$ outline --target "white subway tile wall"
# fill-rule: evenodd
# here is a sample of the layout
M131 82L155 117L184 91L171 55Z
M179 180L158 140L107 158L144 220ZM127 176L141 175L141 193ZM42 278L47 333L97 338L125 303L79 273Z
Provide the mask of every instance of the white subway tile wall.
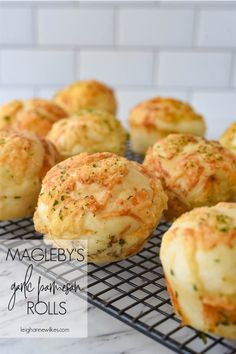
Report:
M200 11L199 18L199 29L198 33L197 42L199 46L210 47L224 47L222 48L235 47L236 45L236 27L235 23L236 19L236 9L232 10L231 9L223 10L218 9L216 10L204 10Z
M171 52L173 51L166 52L164 51L159 54L159 60L157 63L156 83L162 86L166 86L171 87L171 86L192 88L197 87L216 87L214 88L228 87L230 79L231 55L227 53L211 52L198 52L190 50L192 51L179 51Z
M95 77L106 82L110 85L121 86L151 86L153 79L153 53L148 51L142 51L110 50L82 51L80 53L80 58L78 64L77 73L78 77L85 78L91 77L95 78Z
M104 46L108 45L112 46L113 42L113 11L110 9L75 9L63 9L40 9L38 12L38 34L39 44L51 45L53 48L57 45L73 46L97 46Z
M217 138L222 132L236 117L236 2L198 1L171 2L167 1L58 1L44 1L4 2L0 2L0 103L16 98L25 98L35 96L50 98L57 89L75 80L96 78L107 83L116 89L119 102L119 116L126 126L129 110L138 102L157 95L175 97L189 102L208 120L208 137Z
M205 91L207 92L195 90L192 96L192 102L195 107L197 107L200 112L204 112L208 122L208 135L218 138L222 133L222 128L229 126L231 122L236 121L236 90L219 90Z
M1 103L8 102L6 101L17 99L26 99L30 97L33 97L35 94L34 90L29 88L28 89L24 89L20 88L19 89L9 88L0 88L0 93Z
M0 44L22 45L29 44L33 44L33 33L32 29L33 25L32 9L0 9Z
M190 10L181 10L137 9L122 9L118 11L118 44L120 45L132 47L137 46L162 46L177 47L191 46L194 26L194 11Z
M0 54L1 68L0 74L3 84L11 84L14 88L14 85L30 85L63 84L71 82L74 78L75 54L70 50L58 50L26 49L14 50L2 50Z

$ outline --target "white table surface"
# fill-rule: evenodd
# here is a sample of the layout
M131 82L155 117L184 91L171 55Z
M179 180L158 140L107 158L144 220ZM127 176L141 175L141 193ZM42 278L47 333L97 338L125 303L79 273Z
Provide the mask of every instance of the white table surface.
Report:
M89 305L88 312L88 337L79 339L69 338L16 338L9 339L5 338L0 338L0 354L55 354L81 353L85 354L89 353L98 354L119 354L123 353L128 354L169 354L173 352L142 334L136 331L130 327L100 310ZM26 268L24 264L17 262L11 264L1 263L0 281L4 282L4 277L14 274L15 279L17 279L17 272L22 271ZM9 291L0 285L0 304L1 308L0 319L0 325L8 326L9 322L4 314L4 306L9 298Z

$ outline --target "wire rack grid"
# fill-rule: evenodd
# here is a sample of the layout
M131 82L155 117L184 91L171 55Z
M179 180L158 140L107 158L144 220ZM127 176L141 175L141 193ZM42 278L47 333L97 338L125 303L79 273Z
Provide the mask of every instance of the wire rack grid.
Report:
M45 262L38 263L34 269L51 280L55 280L60 285L75 281L79 282L82 277L88 276L86 289L74 295L82 297L92 304L158 342L178 353L206 354L236 354L236 343L215 336L202 334L189 327L182 327L179 320L173 311L166 288L161 264L158 256L163 233L168 229L169 225L162 221L155 231L153 236L140 253L128 259L116 263L99 266L94 264L89 264L88 273L75 261L55 263ZM30 243L32 239L43 237L35 231L31 218L19 219L21 220L0 222L1 249L6 252L9 247L13 248L22 245L22 240L28 248L34 244ZM140 158L129 154L129 158L141 161ZM80 272L77 271L80 266Z

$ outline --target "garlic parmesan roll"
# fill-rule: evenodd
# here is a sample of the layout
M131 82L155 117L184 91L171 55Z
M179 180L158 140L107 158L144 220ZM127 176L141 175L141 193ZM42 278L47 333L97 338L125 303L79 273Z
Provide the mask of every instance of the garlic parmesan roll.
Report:
M44 176L49 169L58 162L58 154L53 144L43 139L38 137L32 133L6 130L1 130L0 133L0 220L6 220L29 216L33 214L37 201L41 186L41 182Z
M85 109L94 109L103 110L112 114L116 114L117 106L115 95L112 89L107 86L103 83L94 80L78 81L70 85L56 93L53 100L70 114L76 113L80 110Z
M53 167L47 174L43 182L37 208L34 217L34 222L36 230L44 234L48 240L57 246L69 249L78 248L82 245L87 251L87 261L98 263L118 261L133 255L140 251L158 224L163 210L166 206L167 198L159 182L154 175L147 171L145 167L137 163L111 153L102 153L90 154L83 153L66 160Z
M236 203L220 203L215 206L197 208L183 215L177 219L163 237L160 252L160 257L164 270L167 286L175 312L181 317L183 324L191 326L199 330L232 339L236 339Z
M210 206L222 201L234 201L236 197L236 159L235 155L215 141L210 141L203 138L191 135L177 134L172 134L167 137L154 144L148 151L144 163L147 168L155 172L156 176L161 179L164 188L168 196L168 209L164 216L171 219L177 217L183 213L199 206Z
M223 134L220 139L220 143L226 148L233 152L235 155L236 153L236 121L229 126L229 127Z
M87 152L91 153L100 152L112 152L120 155L124 155L127 138L127 133L117 118L111 114L104 111L92 110L84 110L71 117L61 120L54 124L47 137L51 141L54 143L63 158L67 158L78 154L82 152Z
M136 153L145 154L149 146L153 145L154 143L172 133L189 133L195 135L204 136L206 130L206 126L203 117L195 112L190 105L175 99L156 97L139 104L132 109L129 117L129 121L131 132L131 147Z
M0 107L0 129L10 127L16 130L27 130L38 134L39 136L44 137L48 132L54 123L60 119L64 118L68 115L65 111L54 103L43 99L28 99L30 100L20 101L15 100L1 106Z

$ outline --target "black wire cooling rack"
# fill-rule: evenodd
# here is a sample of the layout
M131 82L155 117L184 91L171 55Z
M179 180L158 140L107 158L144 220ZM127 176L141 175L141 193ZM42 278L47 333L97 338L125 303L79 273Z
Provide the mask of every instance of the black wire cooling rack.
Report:
M166 288L161 265L158 255L163 233L167 230L169 225L162 222L155 231L153 236L140 253L124 261L101 266L93 264L88 264L88 271L87 286L83 293L74 294L86 298L86 291L88 302L92 304L167 347L179 353L236 354L236 343L210 335L203 335L188 327L181 327L180 322L173 312ZM36 233L31 218L0 222L0 235L1 239L0 248L6 252L9 247L14 248L26 246L30 251L30 247L35 248L35 243L31 240L41 239L42 235ZM87 275L85 265L78 265L78 261L71 261L52 263L43 261L35 265L35 270L51 280L55 280L59 285L80 280Z
M236 354L236 343L210 335L203 335L189 327L182 327L178 318L174 314L166 288L161 264L158 256L163 233L170 227L167 223L160 223L153 236L140 253L126 260L111 264L101 266L93 264L88 264L88 271L87 285L83 293L75 293L75 295L86 298L86 291L88 302L160 343L178 353ZM40 234L36 233L31 218L0 222L1 249L6 252L9 247L14 248L22 245L22 240L28 248L32 239L43 238ZM60 285L70 282L79 281L87 275L85 265L78 265L77 261L52 263L43 261L35 266L35 270L50 279L55 281ZM127 155L138 161L138 156Z

